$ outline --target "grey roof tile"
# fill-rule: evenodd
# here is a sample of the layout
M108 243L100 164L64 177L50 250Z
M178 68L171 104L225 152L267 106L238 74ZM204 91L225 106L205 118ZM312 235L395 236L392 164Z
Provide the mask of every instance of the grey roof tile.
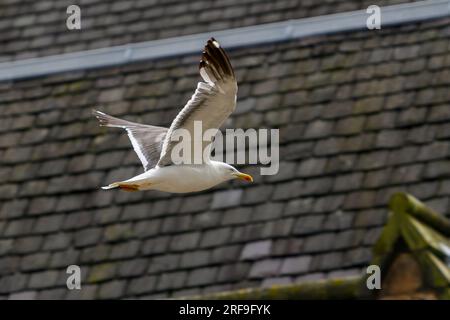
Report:
M67 290L63 288L60 288L56 289L51 289L39 291L37 295L37 299L40 300L61 300L65 297Z
M0 210L0 219L15 218L22 216L24 214L29 202L27 199L15 199L11 201L4 202Z
M424 174L423 173L424 178L436 178L440 176L445 176L450 174L450 161L448 160L442 160L440 161L430 162L426 165L425 169Z
M197 231L196 232L184 233L178 235L174 235L170 244L170 249L176 251L180 251L188 249L192 249L197 246L198 243L201 237L201 233ZM211 238L213 237L208 237L207 241L211 241L213 245L214 243L214 239Z
M78 262L79 252L79 251L70 248L63 251L58 251L52 254L49 261L49 267L53 268L58 267L63 268L63 267L67 268L67 266L71 264L75 264Z
M188 198L183 199L182 204L180 208L180 212L183 213L187 213L203 211L207 210L209 208L211 200L211 195L207 194L206 195L202 195L192 196Z
M264 240L262 241L252 242L245 245L242 251L240 258L242 260L250 260L257 259L268 256L271 252L271 249L273 241L271 240Z
M83 248L80 255L79 260L79 261L83 263L100 262L105 260L109 257L110 253L111 247L110 245L98 244L97 245L89 247ZM57 252L55 255L58 254Z
M340 278L353 277L361 275L361 270L358 268L349 268L351 269L339 270L333 271L329 273L328 273L327 277L330 278Z
M275 187L274 194L273 192L272 199L275 200L283 200L297 197L302 192L301 188L303 183L298 180L294 180L296 181L292 181L278 184Z
M371 207L374 200L376 196L376 192L372 191L357 191L349 194L347 196L343 206L343 209L358 209L367 208Z
M343 259L345 267L346 266L352 266L356 265L365 264L369 262L371 258L372 254L371 253L371 248L365 248L360 248L354 249L347 251L344 255Z
M273 255L279 256L288 255L295 255L301 252L303 244L303 238L292 238L288 239L279 239L274 241L273 247L272 251Z
M278 274L281 266L282 261L279 259L267 259L263 260L260 260L253 263L249 273L249 277L252 278L263 278L273 276Z
M121 208L119 207L107 207L109 208L98 209L90 212L92 213L93 219L94 222L100 225L103 225L117 221L121 212Z
M109 258L114 259L120 259L131 258L136 256L140 249L141 242L139 241L127 241L129 242L125 242L113 245L110 253Z
M27 286L29 275L25 274L17 273L13 273L15 274L5 276L0 278L0 293L3 293L16 292L23 289Z
M65 298L71 300L91 300L96 298L97 297L98 285L94 285L86 284L82 286L83 290L71 290L67 293Z
M373 210L364 210L355 215L354 224L355 227L360 227L377 226L382 225L386 222L387 216L387 212L388 211L380 209L382 210L371 209Z
M311 212L313 205L314 198L310 197L306 198L307 197L301 197L303 198L293 199L288 201L285 208L284 213L284 215L295 215L308 214Z
M1 240L0 241L0 256L6 255L7 254L12 251L14 243L14 240L12 239L3 239Z
M221 266L217 277L218 282L229 282L240 281L244 280L247 276L250 268L250 263L244 263L240 263L226 264Z
M391 180L393 183L397 183L402 182L404 183L417 181L420 180L424 167L424 165L420 164L414 164L412 165L404 166L396 168L392 173Z
M120 280L115 280L108 282L104 283L99 286L98 298L101 299L116 299L122 297L124 294L126 285L126 281Z
M16 236L23 235L23 236L31 234L35 220L33 219L22 219L20 220L13 220L9 222L8 223L4 231L4 235L9 236Z
M312 176L321 175L323 172L325 168L327 163L327 159L325 158L310 158L302 161L298 170L298 176L301 177L308 177Z
M320 252L329 251L334 245L334 240L336 236L334 233L322 233L324 234L319 234L306 237L305 240L303 250L306 253Z
M151 238L145 241L144 242L141 249L142 254L146 255L149 254L161 253L166 251L169 247L169 244L171 240L171 236L159 236L155 238Z
M283 236L287 234L291 234L291 230L293 229L293 225L295 220L292 218L284 218L286 219L267 221L263 226L261 231L260 238L270 238Z
M157 229L164 233L175 233L189 230L190 229L190 225L192 218L190 215L184 215L180 216L170 216L166 218L164 218L160 227L161 228Z
M354 218L354 216L352 212L344 212L340 210L335 211L331 213L332 214L327 215L323 223L323 229L328 231L329 230L342 230L351 228Z
M133 234L132 223L117 223L106 226L104 229L104 232L103 237L105 241L110 242L116 242L121 240L125 240L133 236ZM97 234L97 230L101 232L102 230L103 229L94 229ZM95 237L99 237L101 236L97 236Z
M185 271L179 271L177 272L165 273L161 275L158 281L157 288L157 290L161 290L178 289L182 287L185 283L187 276L187 272Z
M207 212L203 212L193 215L192 222L192 227L196 229L202 229L216 226L219 224L222 217L222 212L214 211L216 212L205 211Z
M315 264L315 268L314 269L322 271L329 270L333 270L335 269L342 264L343 256L344 255L340 252L332 252L321 255L315 256L312 264Z
M92 221L94 216L93 216L92 212L86 211L82 211L80 212L73 212L67 215L65 218L63 225L63 229L65 230L69 230L85 228L91 226Z
M198 268L191 271L189 273L187 277L186 284L189 286L196 286L209 284L214 283L215 279L216 281L218 271L218 267L208 267L204 268Z
M319 198L315 203L311 211L312 212L316 213L317 212L321 213L326 212L330 212L335 211L341 207L345 198L344 195L331 195L329 196L324 196Z
M14 240L13 249L14 252L19 254L23 254L32 253L37 251L40 249L43 242L43 237L41 236L29 236L31 237L26 237L18 238ZM4 248L1 251L5 250L5 247L9 247L8 246L4 244L0 246ZM6 244L10 242L7 240Z
M148 220L140 221L136 222L133 226L134 233L139 237L141 238L145 238L158 235L161 225L163 219L151 219L153 220Z
M203 248L217 246L226 244L229 239L231 235L231 231L232 229L228 227L224 227L226 228L214 229L205 231L202 235L200 242L200 246Z
M418 160L434 160L441 159L447 157L450 153L450 143L448 142L438 141L432 143L428 145L422 146L418 154Z
M100 228L90 227L92 228L86 228L76 232L74 235L74 245L77 247L83 247L93 245L97 243L101 238L102 233L102 229Z
M254 209L251 221L259 221L272 220L280 218L283 214L284 208L284 203L282 202L268 202L268 203L256 206Z
M294 281L297 283L306 282L316 281L325 279L326 278L326 274L322 272L314 272L316 273L311 273L303 275L296 277Z
M251 217L253 213L253 208L251 207L239 207L237 208L229 209L223 212L221 215L223 215L221 223L223 225L228 225L243 224L251 220Z
M336 234L333 247L335 249L342 249L356 246L360 243L364 235L362 231L360 230L346 230Z
M448 197L440 197L442 198L438 198L428 201L426 205L435 210L438 212L448 213L450 211L448 211L450 207L449 206L450 203Z
M59 275L60 272L52 270L48 271L45 271L33 273L30 276L29 282L28 284L29 288L34 289L38 289L43 288L50 287L54 286L57 282Z
M243 192L241 189L234 189L236 190L232 190L215 192L214 195L212 202L211 208L214 209L218 209L230 207L239 205L240 203Z
M166 254L164 255L160 255L150 258L148 270L149 273L155 273L167 270L173 270L177 268L178 268L181 254Z
M304 137L309 138L315 138L326 137L330 135L333 130L334 123L329 121L317 120L313 121L311 121L306 127L304 134Z
M156 281L157 283L158 278L154 276L148 276L144 277L136 278L130 281L128 286L127 289L127 293L133 295L147 293L152 292L156 286Z
M140 204L136 204L126 205L124 208L121 216L121 220L126 220L124 221L130 220L143 219L150 216L153 213L151 205L148 203L138 203Z
M97 264L92 266L89 270L89 272L87 276L87 281L90 283L94 283L103 281L113 279L116 273L117 268L116 264L110 263L100 263L102 264Z
M362 184L364 174L360 172L352 172L354 173L349 173L344 175L340 175L336 177L335 182L332 190L339 191L359 190Z
M283 261L281 268L280 273L285 275L286 274L297 274L306 273L309 269L311 262L311 256L303 256L299 257L287 258Z
M197 251L192 251L181 254L180 267L185 268L197 267L200 266L207 265L210 260L211 252L212 251L206 250L201 250Z
M240 253L242 249L242 246L238 245L226 245L224 246L218 247L212 250L211 261L211 263L218 263L231 262L236 261L239 257Z
M297 219L293 228L293 233L297 235L302 235L314 233L319 231L322 230L322 225L324 221L325 217L324 215L311 215L313 216L308 216L300 217Z
M36 299L37 295L37 292L35 291L22 291L24 292L19 292L10 294L8 298L8 300L32 300Z
M19 267L20 263L20 258L17 256L6 256L8 257L4 257L0 258L0 276L6 276L6 275L14 273Z

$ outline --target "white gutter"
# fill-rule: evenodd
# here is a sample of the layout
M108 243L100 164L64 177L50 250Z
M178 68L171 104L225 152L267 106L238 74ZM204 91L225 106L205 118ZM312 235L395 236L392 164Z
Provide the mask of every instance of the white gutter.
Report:
M37 58L0 63L0 81L37 77L57 73L120 65L145 60L157 59L180 55L185 55L199 52L206 40L212 36L220 40L221 44L228 49L246 46L251 46L319 35L366 29L366 22L369 15L365 10L354 11L266 24L197 34L125 45ZM450 15L450 0L429 0L390 6L381 7L381 27L403 24L445 17Z

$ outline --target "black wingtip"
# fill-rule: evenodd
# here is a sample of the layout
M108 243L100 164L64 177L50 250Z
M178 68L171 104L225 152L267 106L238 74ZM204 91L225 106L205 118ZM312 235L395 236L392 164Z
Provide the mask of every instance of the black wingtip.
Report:
M225 76L230 76L234 77L234 71L228 57L218 41L213 37L209 38L206 43L206 44L202 53L202 57L200 61L199 69L204 68L210 68L209 72L212 73L214 78L219 79Z

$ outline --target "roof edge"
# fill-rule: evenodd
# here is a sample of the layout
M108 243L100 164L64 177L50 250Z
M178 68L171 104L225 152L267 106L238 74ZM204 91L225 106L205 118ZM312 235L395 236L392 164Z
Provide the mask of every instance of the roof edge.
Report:
M258 25L170 38L92 50L0 63L0 81L4 81L30 78L71 71L106 67L125 64L145 60L149 60L189 54L198 52L203 46L205 41L213 35L220 40L221 44L229 49L240 47L272 43L318 35L330 34L367 28L366 22L369 15L365 10L353 11ZM450 8L448 0L429 0L381 7L381 26L389 26L447 17Z
M366 280L361 276L354 276L343 278L335 278L323 280L311 281L288 285L275 285L264 288L250 288L224 292L194 296L182 297L179 299L210 300L299 300L334 299L356 299L366 297L361 289L362 280Z

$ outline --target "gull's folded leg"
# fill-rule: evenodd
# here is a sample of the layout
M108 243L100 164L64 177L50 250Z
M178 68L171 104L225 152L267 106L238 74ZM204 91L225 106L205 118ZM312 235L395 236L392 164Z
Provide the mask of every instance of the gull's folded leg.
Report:
M124 183L120 183L118 187L123 190L128 192L132 192L139 191L139 185L135 184Z
M115 182L107 186L102 187L102 189L107 190L115 188L119 188L125 191L131 192L138 191L140 190L138 184L123 182Z

